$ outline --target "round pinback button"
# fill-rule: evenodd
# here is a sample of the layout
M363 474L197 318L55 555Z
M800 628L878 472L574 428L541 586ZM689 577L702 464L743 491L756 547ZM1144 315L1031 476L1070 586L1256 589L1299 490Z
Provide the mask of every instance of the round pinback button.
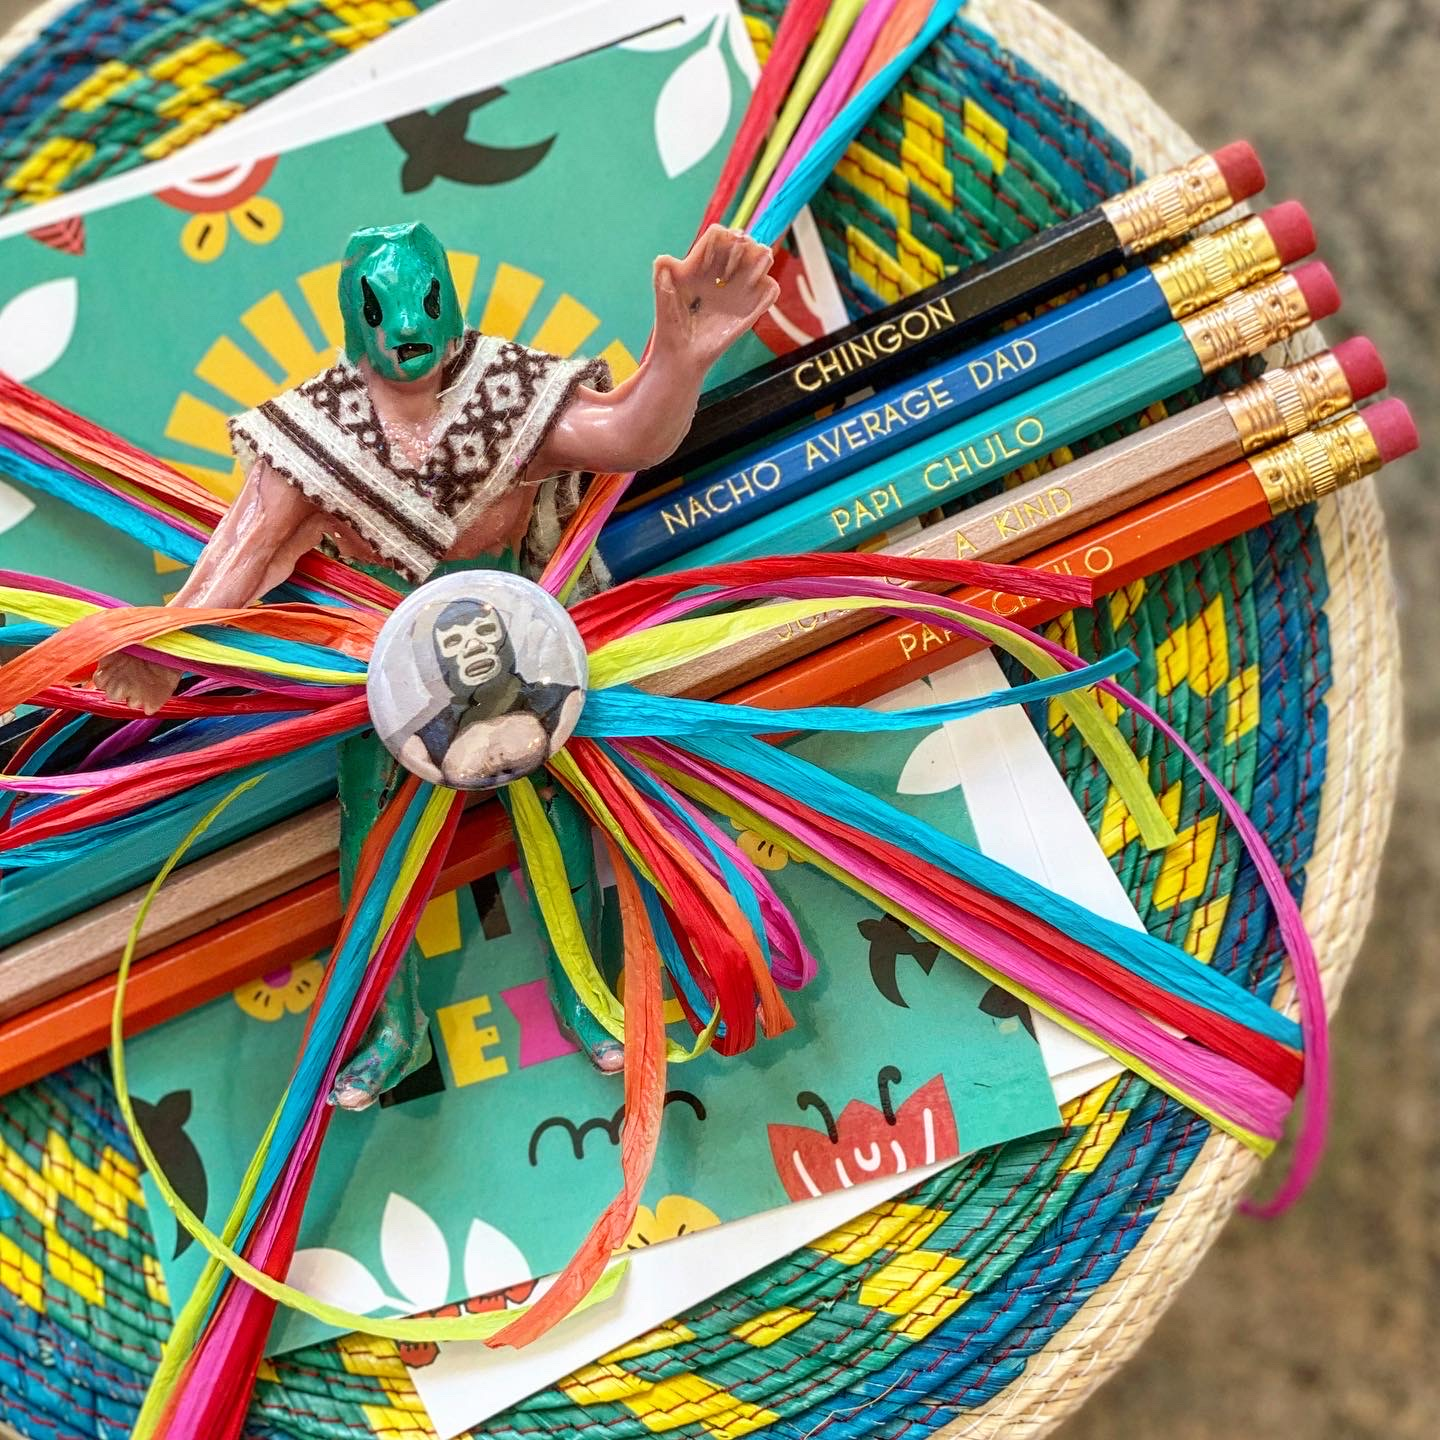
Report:
M539 585L513 574L478 569L451 573L422 585L398 606L376 638L367 685L368 706L379 739L404 767L425 780L463 790L491 790L539 769L572 735L584 702L588 672L585 646L565 607Z

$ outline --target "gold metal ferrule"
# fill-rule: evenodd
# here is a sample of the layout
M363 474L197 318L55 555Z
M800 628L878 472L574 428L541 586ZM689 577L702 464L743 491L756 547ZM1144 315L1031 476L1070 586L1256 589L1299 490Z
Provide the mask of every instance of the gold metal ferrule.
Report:
M1242 288L1276 273L1281 267L1281 259L1265 223L1257 216L1251 216L1194 240L1172 254L1153 263L1150 268L1176 319L1185 317Z
M1172 239L1179 238L1197 225L1223 212L1234 203L1219 165L1208 155L1199 156L1182 166L1153 177L1100 203L1122 248L1131 255Z
M1359 413L1352 411L1252 457L1249 463L1260 482L1273 513L1277 515L1316 500L1381 469L1382 457L1371 431Z
M1250 383L1220 397L1231 416L1242 445L1242 452L1247 455L1300 433L1348 408L1354 399L1342 368L1331 352L1326 351L1287 367L1272 369Z
M1210 374L1227 364L1258 354L1272 344L1279 343L1311 322L1309 310L1299 284L1286 272L1242 290L1179 322L1193 348L1204 373Z

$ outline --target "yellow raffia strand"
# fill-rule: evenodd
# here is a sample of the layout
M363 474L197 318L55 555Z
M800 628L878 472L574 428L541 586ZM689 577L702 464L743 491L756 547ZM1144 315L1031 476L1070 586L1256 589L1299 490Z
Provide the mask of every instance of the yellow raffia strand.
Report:
M324 668L263 655L190 634L179 630L146 640L146 647L199 663L216 664L275 675L284 678L330 685L363 686L367 680L364 672ZM0 611L61 629L105 608L75 598L0 586Z
M805 113L832 67L864 6L866 0L834 0L791 87L747 188L729 224L737 229L747 226L789 143L802 121Z
M787 848L956 958L1066 1029L1095 1045L1120 1063L1263 1156L1273 1152L1275 1142L1250 1131L1192 1097L1141 1060L1045 1001L1032 991L942 935L904 907L865 884L790 833L784 831L731 796L705 782L673 770L659 762L652 762L655 770L677 788L708 807Z
M617 843L640 875L657 890L668 904L670 897L623 831L613 814L586 777L581 773L570 755L563 748L547 762L550 769L580 795L587 807L600 823L602 827Z
M577 912L557 838L532 783L526 778L508 785L507 791L517 842L523 855L530 883L556 955L582 1004L609 1034L624 1043L623 1005L612 992L596 964ZM719 1018L718 1005L708 1024L689 1049L667 1036L667 1060L681 1064L708 1051Z
M707 655L760 633L824 613L881 608L911 610L921 614L954 616L954 612L910 591L891 596L845 596L818 602L811 600L780 602L732 612L676 620L620 637L598 648L589 657L589 684L593 690L632 682ZM1057 700L1090 747L1134 818L1143 842L1152 850L1175 844L1175 830L1163 812L1134 753L1089 690L1076 689ZM1038 678L1047 679L1063 674L1062 666L1034 641L998 623L967 615L956 617L988 641L1021 662Z
M135 1117L128 1086L123 1029L125 996L135 951L145 921L162 885L190 848L228 806L263 777L254 777L238 786L196 823L161 869L137 911L119 964L111 1023L111 1055L117 1101L139 1155L166 1204L179 1223L212 1258L175 1325L132 1434L132 1440L152 1440L180 1370L190 1354L220 1282L222 1268L279 1303L344 1332L358 1331L397 1340L444 1341L485 1339L501 1330L528 1307L438 1319L385 1319L348 1311L321 1301L260 1271L231 1248L256 1185L280 1113L278 1108L249 1166L222 1236L210 1231L185 1203L160 1166ZM427 801L385 908L379 935L389 928L457 796L455 792L435 786ZM627 1266L624 1261L608 1267L578 1308L586 1308L609 1297L617 1287Z

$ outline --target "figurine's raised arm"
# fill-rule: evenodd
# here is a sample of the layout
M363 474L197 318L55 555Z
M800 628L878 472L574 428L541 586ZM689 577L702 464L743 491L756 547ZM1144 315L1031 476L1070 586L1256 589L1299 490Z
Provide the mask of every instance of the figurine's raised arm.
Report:
M602 393L582 386L556 422L530 467L532 477L567 469L633 471L660 463L678 447L691 423L705 375L722 354L759 319L778 297L779 285L769 274L773 256L769 248L735 231L713 224L697 241L683 261L664 255L654 262L656 316L652 346L636 372L612 392Z
M323 513L261 460L253 466L239 495L225 512L180 591L170 603L187 608L244 608L290 577L297 560L322 539L325 523ZM153 714L173 695L182 676L182 671L120 652L106 658L96 667L96 684L114 700Z

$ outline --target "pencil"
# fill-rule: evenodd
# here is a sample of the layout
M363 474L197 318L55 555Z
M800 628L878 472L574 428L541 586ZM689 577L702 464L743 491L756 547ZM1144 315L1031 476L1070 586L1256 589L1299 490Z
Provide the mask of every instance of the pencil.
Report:
M914 558L961 558L1008 561L1028 555L1054 541L1213 470L1297 434L1381 390L1386 382L1384 367L1371 341L1358 337L1291 367L1271 370L1249 384L1188 409L886 546L884 552ZM877 622L871 616L851 612L759 635L652 678L641 687L707 699Z
M1149 179L979 264L961 271L714 390L703 400L685 441L664 465L636 476L632 492L639 494L867 387L879 387L943 351L979 337L983 330L1125 263L1130 258L1177 238L1262 189L1266 180L1259 160L1249 143L1238 141Z
M764 443L611 519L598 538L600 556L616 580L628 579L774 511L945 426L954 424L1172 321L1182 319L1282 269L1315 249L1315 233L1303 206L1290 201L1201 237L1151 264L1144 265L1030 321L938 361L861 402Z
M1025 566L1091 575L1097 598L1228 540L1377 469L1416 447L1415 427L1403 402L1387 399L1150 500L1135 509L1101 522L1024 560ZM282 964L303 958L333 943L340 914L337 879L333 873L166 949L134 967L127 1033L138 1033ZM865 702L981 648L985 645L919 622L890 622L739 688L725 697L738 703L783 706ZM0 1024L0 1095L105 1046L115 982L107 976ZM508 822L499 806L487 802L466 813L436 888L443 894L514 862ZM1028 625L1039 625L1064 610L1063 603L1027 601L971 587L955 594L1001 614L1023 614Z
M1357 481L1416 448L1418 438L1408 408L1398 399L1385 399L1360 411L1351 411L1247 459L1240 460L1053 544L1019 562L1025 567L1086 576L1094 583L1098 598ZM777 708L801 705L862 703L987 645L917 621L889 621L727 692L726 701ZM1031 629L1071 608L1062 602L1036 601L970 586L950 592L954 597L1002 615L1022 617Z
M1337 309L1340 298L1327 266L1311 262L1236 293L1184 320L1173 321L818 490L780 511L697 547L660 568L661 572L771 555L854 548L913 515L954 500L1046 453L1144 409L1147 405L1192 386L1225 365L1257 353Z
M1022 562L1028 567L1092 575L1098 598L1266 523L1275 516L1360 478L1416 447L1414 423L1402 401L1386 399L1361 412L1350 412L1246 461L1236 462L1047 548ZM126 1031L138 1033L226 993L248 979L317 952L334 941L340 914L337 877L331 874L179 943L134 967ZM783 706L865 702L982 648L984 644L914 621L887 623L740 688L725 697L738 703ZM106 976L0 1025L0 1095L106 1046L115 980ZM486 802L466 812L437 885L437 893L448 892L514 862L508 819L497 804ZM971 587L953 592L962 599L1037 626L1065 610L1063 602L1028 601Z

